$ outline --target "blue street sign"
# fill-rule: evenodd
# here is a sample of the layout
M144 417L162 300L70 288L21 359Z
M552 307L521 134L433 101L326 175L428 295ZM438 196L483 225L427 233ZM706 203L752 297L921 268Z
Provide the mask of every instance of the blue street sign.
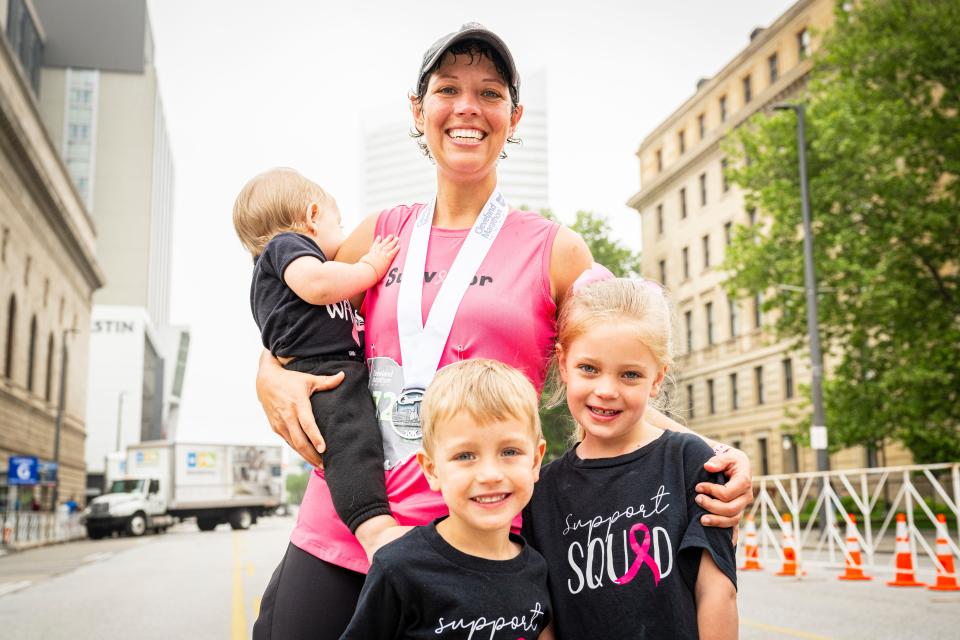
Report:
M11 456L8 461L8 485L35 485L38 483L39 467L37 457L27 456Z

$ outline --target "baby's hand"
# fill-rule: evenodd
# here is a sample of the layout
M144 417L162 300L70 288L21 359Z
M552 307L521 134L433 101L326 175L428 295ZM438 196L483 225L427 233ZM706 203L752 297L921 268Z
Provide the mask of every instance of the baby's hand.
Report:
M376 281L378 282L382 279L399 249L399 238L391 234L382 238L378 236L374 239L373 243L369 251L365 255L360 258L360 262L366 263L373 267L376 274Z

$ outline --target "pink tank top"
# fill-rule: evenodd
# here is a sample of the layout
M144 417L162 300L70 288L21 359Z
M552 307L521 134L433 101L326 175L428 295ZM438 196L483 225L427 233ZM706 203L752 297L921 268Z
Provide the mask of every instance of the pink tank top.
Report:
M461 302L439 366L477 357L497 359L526 373L538 390L542 388L556 332L556 306L550 292L549 268L552 245L559 226L535 213L512 210ZM401 248L385 278L367 293L364 304L366 355L372 365L371 388L377 400L378 371L389 371L395 364L401 365L396 313L399 285L414 220L423 205L400 206L379 214L375 235L397 234ZM336 514L321 470L312 473L291 538L293 545L327 562L365 573L369 566L362 548ZM413 455L420 441L407 441L382 425L386 463L386 486L391 509L401 525L423 525L447 512L440 494L430 489ZM470 230L432 228L425 267L422 312L428 314L447 271Z

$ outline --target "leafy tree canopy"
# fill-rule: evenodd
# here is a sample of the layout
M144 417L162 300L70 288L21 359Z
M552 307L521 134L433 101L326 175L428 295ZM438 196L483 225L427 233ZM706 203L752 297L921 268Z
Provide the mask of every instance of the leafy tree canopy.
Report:
M960 116L960 3L923 0L872 0L837 4L834 23L818 53L804 94L796 98L807 104L807 153L821 332L830 365L824 388L827 419L832 446L875 445L890 437L902 440L919 462L960 460L960 275ZM726 284L732 293L766 293L765 309L776 309L778 335L803 342L807 334L804 296L776 285L803 286L803 258L795 115L789 111L757 115L727 140L726 152L733 160L727 177L744 189L747 203L764 213L762 225L739 229L724 264L733 274Z

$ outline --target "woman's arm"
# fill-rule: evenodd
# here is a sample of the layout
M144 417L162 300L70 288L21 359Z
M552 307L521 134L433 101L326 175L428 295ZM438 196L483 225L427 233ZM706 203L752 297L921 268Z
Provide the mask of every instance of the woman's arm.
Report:
M721 572L707 550L703 550L695 590L699 635L702 640L735 640L738 636L738 615L736 599L736 589L728 577Z
M706 470L714 473L721 472L729 479L725 484L701 483L695 488L699 494L696 502L711 514L700 517L703 525L725 528L737 526L746 508L753 500L751 464L745 453L737 449L728 447L710 459L703 465ZM692 433L702 439L714 449L719 443L695 432L648 406L645 412L645 416L651 424L659 428L674 431ZM737 534L736 528L734 532L734 540Z
M256 383L257 395L273 430L306 460L315 466L322 466L321 454L326 448L314 418L309 398L314 392L333 389L343 381L343 372L330 376L319 376L285 370L269 351L264 350L260 358Z

